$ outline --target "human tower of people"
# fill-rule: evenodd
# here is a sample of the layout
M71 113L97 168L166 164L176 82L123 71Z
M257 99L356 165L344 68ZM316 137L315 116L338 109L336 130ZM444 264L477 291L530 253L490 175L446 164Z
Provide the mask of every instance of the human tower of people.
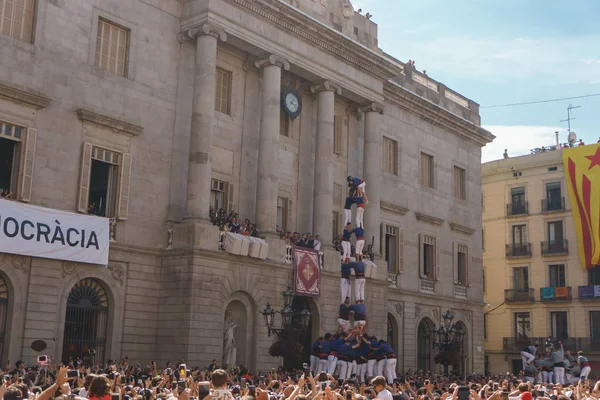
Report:
M341 294L337 333L327 333L313 344L310 367L312 374L324 372L339 379L349 379L354 378L359 382L366 382L371 378L384 375L388 383L392 383L396 378L397 355L389 344L367 333L366 324L365 286L366 286L364 257L362 252L365 242L363 219L365 207L368 203L365 181L348 175L347 179L349 192L345 202L345 226L342 237L341 278L340 282ZM356 204L356 220L353 228L351 220L352 208ZM354 303L351 302L352 284L350 277L354 271ZM356 238L355 251L352 255L351 241L353 234ZM350 324L350 315L353 315L354 325Z

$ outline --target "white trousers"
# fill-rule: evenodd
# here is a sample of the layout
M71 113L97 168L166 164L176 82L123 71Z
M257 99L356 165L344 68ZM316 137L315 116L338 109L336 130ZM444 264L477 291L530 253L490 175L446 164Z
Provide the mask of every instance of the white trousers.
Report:
M341 379L345 379L347 371L348 364L347 362L342 360L338 360L337 363L337 370L338 374L337 376Z
M535 360L535 356L527 352L523 351L521 351L521 356L523 364L523 370L525 370L526 364L530 362Z
M344 228L345 230L346 225L351 222L351 209L344 209L345 220L344 224Z
M355 279L354 283L355 285L355 299L356 301L361 300L365 300L365 291L366 279L360 278L362 279Z
M383 376L383 372L384 373L387 361L386 359L382 359L384 360L377 361L376 367L374 371L374 377L381 376Z
M338 325L342 328L344 332L348 332L350 329L350 322L341 318L338 318Z
M396 373L397 359L387 359L386 362L387 360L385 367L385 376L387 380L388 385L392 385L397 376L396 377Z
M347 366L346 375L345 379L350 379L352 375L352 374L356 374L357 370L357 365L356 361L349 361L348 363L347 361Z
M362 191L362 193L366 194L366 182L361 183L358 187L358 189Z
M553 372L545 371L543 371L541 372L542 376L542 383L553 383Z
M363 207L358 207L357 205L356 220L356 226L363 228L363 224L364 212L365 211Z
M363 239L356 241L355 250L356 256L362 255L362 252L365 244L365 240Z
M347 260L345 259L351 257L351 243L348 241L342 241L343 255L343 260Z
M318 357L314 355L311 355L310 358L310 371L313 376L316 375L317 364L318 362Z
M565 385L565 368L563 367L554 367L554 383L557 384Z
M357 364L357 381L359 381L361 383L365 382L367 369L367 363L363 363L361 364Z
M341 286L341 303L344 303L346 298L350 298L351 294L351 284L349 279L345 278L341 278L340 282Z
M328 360L326 359L319 359L318 361L318 365L316 375L320 374L322 372L326 372L327 370L327 366Z
M330 375L333 375L335 371L337 364L338 359L336 356L330 355L328 357L327 364L327 368L326 372Z
M374 373L376 368L377 362L377 360L368 360L367 367L367 378L373 378L375 377Z
M580 379L588 379L588 376L591 371L591 367L587 366L585 367L583 367L580 374Z

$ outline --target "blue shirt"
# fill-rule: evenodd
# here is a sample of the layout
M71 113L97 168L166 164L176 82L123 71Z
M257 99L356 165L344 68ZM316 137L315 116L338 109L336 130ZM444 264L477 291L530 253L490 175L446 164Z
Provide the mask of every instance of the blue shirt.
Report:
M325 353L329 354L330 353L332 349L333 343L331 340L325 340L321 342L320 351L320 353Z
M341 345L338 351L338 355L342 357L339 358L343 358L348 359L352 356L352 349L350 345L344 343L344 344Z
M313 344L312 349L312 354L314 355L318 355L316 354L320 353L320 346L321 342L317 341Z
M363 304L356 304L350 306L352 310L353 312L354 310L354 317L355 321L365 321L366 319L366 306Z
M350 268L354 269L355 274L357 279L364 279L365 277L365 264L361 262L350 262L349 264Z
M352 178L352 182L355 187L357 187L364 182L364 181L358 178Z
M351 237L352 233L353 235L353 230L349 230L345 229L343 231L343 241L350 241Z
M394 354L394 352L392 348L389 344L385 343L384 343L380 345L379 350L380 353L387 356L387 355Z
M360 227L356 227L353 231L353 232L357 238L364 238L364 229Z
M342 278L350 278L351 271L351 267L350 264L346 264L342 263L341 266L341 270Z
M334 338L332 342L332 347L333 351L338 352L341 345L345 343L345 340L342 338Z
M351 309L349 305L343 304L340 305L339 314L339 318L344 320L347 321L349 320L349 317ZM338 340L342 340L343 342L343 338Z

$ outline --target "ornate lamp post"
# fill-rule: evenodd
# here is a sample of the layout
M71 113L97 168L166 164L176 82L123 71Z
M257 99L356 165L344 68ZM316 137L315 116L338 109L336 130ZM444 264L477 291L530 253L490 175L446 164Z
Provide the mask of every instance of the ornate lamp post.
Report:
M272 332L278 336L281 336L281 334L295 330L306 330L310 322L311 313L306 306L300 311L296 310L292 308L292 303L295 295L289 286L286 290L281 293L284 299L284 305L280 312L271 308L270 304L267 304L266 308L261 312L264 318L266 327L268 328L268 336L270 337ZM275 314L281 314L281 328L275 328L274 326ZM298 324L294 324L294 316L298 316Z
M461 349L464 336L464 333L458 324L453 323L454 316L450 310L446 310L448 311L442 316L443 320L443 324L437 329L433 327L434 340L433 347L439 350L438 356L441 356L442 362L441 362L444 366L444 374L448 376L448 367L450 363L450 355L456 355Z

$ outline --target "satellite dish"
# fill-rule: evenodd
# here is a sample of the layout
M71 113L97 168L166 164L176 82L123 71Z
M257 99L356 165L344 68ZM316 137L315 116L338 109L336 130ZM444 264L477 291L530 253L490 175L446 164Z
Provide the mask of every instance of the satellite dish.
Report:
M45 341L41 340L37 340L33 342L32 342L30 348L31 346L31 349L37 352L41 352L44 351L47 347L47 345Z

